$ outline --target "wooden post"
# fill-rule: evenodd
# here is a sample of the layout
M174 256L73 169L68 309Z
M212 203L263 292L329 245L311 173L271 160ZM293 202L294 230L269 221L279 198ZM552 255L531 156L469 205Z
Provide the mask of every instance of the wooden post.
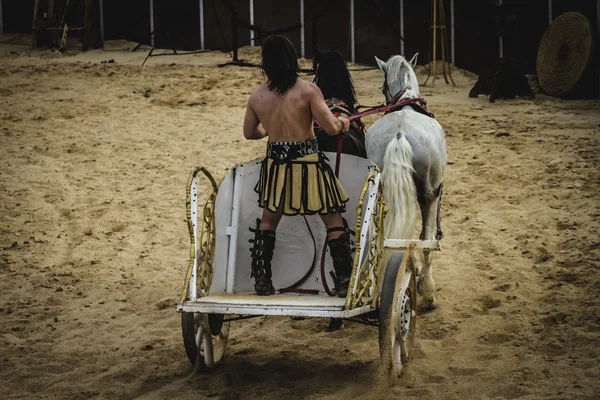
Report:
M82 51L87 51L91 46L91 23L89 15L91 3L91 0L85 0L84 5L84 21L83 28L82 47Z

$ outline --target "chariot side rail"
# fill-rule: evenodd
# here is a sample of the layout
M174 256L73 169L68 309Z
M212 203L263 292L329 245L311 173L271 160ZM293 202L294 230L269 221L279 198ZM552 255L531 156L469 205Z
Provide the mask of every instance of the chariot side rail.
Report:
M440 240L416 240L394 239L384 239L384 248L388 250L400 250L417 249L421 249L431 251L442 251Z

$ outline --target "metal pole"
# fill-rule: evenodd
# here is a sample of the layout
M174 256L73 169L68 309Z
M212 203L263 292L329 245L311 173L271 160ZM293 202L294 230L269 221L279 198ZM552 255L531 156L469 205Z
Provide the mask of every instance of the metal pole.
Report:
M502 58L503 56L503 38L500 34L499 39L499 57ZM500 1L498 3L500 7L502 4L502 0L498 0Z
M404 37L404 0L400 0L400 28L401 42L400 51L403 56L405 54Z
M254 0L249 0L249 12L250 24L253 25L254 25ZM255 45L254 40L254 32L251 28L250 31L250 46L254 46Z
M150 28L151 38L150 36L151 41L151 45L153 48L155 44L154 35L154 2L153 0L149 0L150 10Z
M433 28L432 26L433 32L433 48L432 59L433 57L432 63L433 73L432 88L435 84L435 82L437 73L436 60L437 50L436 46L437 32L437 4L438 0L433 0Z
M451 63L456 66L455 57L455 25L454 20L455 22L454 15L454 0L451 0Z
M204 17L204 13L203 0L199 0L199 12L200 32L200 46L203 51L205 48L205 36Z
M548 24L550 24L552 22L553 18L552 4L552 0L548 0Z
M304 0L300 0L300 21L301 25L300 38L301 57L305 59L305 29L304 8Z
M103 4L103 0L100 0L99 3L100 23L100 29L101 37L101 41L104 42L105 35L104 28L104 17ZM0 0L0 4L1 2L1 0Z
M351 44L351 62L355 63L355 45L354 18L354 0L350 0L350 22Z
M0 34L3 34L3 22L2 5L2 0L0 0Z

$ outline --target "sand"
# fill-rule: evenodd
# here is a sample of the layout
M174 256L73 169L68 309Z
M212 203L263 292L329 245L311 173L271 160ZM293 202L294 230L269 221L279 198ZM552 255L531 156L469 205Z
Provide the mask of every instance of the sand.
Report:
M419 315L413 356L395 387L387 387L379 378L377 328L347 321L342 331L327 332L327 319L292 320L280 316L233 322L224 360L209 375L194 375L183 348L179 315L175 311L186 271L189 241L185 217L185 186L191 167L203 164L218 178L235 163L261 156L265 142L247 142L241 135L246 98L262 77L258 69L215 66L230 59L228 54L216 53L152 58L141 68L146 52L103 51L57 54L47 50L33 51L14 43L0 48L0 399L207 399L375 399L408 398L445 399L600 399L599 169L600 107L599 100L563 100L539 94L535 100L502 100L490 105L485 97L470 99L467 95L477 76L454 69L455 87L437 79L435 87L421 87L431 109L447 132L448 159L443 206L444 250L433 258L439 308ZM382 73L378 70L352 71L359 101L366 104L381 102ZM246 59L259 60L255 48L241 52ZM108 44L118 50L132 47L125 42ZM368 127L376 117L364 119ZM422 83L426 73L418 68Z

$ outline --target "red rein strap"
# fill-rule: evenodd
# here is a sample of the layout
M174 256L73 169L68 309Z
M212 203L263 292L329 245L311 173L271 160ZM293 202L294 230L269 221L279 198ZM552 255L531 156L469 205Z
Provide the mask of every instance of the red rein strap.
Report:
M399 100L399 101L386 105L382 105L370 107L366 110L362 112L353 115L348 118L350 121L364 116L369 115L386 112L409 104L413 104L417 103L423 107L426 103L425 99L421 98L411 98L409 99ZM358 105L357 109L362 108L369 107L367 106L362 106Z
M333 296L335 294L329 287L326 276L325 271L325 263L327 244L327 235L325 241L323 245L323 250L321 256L320 270L321 274L321 278L323 286L326 292L329 296ZM337 140L336 159L335 170L335 174L336 178L339 178L339 172L342 150L343 135L338 133ZM335 282L335 274L331 273L332 277Z
M337 139L336 159L335 170L335 174L336 178L339 178L339 170L341 158L342 150L343 136L342 134L338 134Z
M316 254L315 254L314 254L312 263L310 268L304 276L299 280L295 283L288 287L279 290L280 293L289 293L312 294L318 294L319 292L318 290L314 290L297 288L299 286L307 280L312 273L316 265L315 258ZM306 217L307 216L303 216L313 242L314 249L315 253L316 253L316 241L314 235Z
M329 296L333 296L335 294L329 287L326 276L325 271L325 263L327 244L327 236L326 236L321 257L321 262L320 266L321 278L323 286L326 292ZM336 158L335 171L334 171L336 178L339 178L339 171L342 152L343 135L338 133L337 138ZM335 282L335 274L331 273L332 277Z
M360 105L356 107L356 109L367 108L365 111L358 113L352 115L346 118L350 121L360 118L364 116L387 112L394 109L402 107L409 104L418 104L426 110L426 99L418 97L420 98L413 98L401 100L387 105L382 104L375 106L368 106ZM320 125L315 120L314 127L315 129L319 129Z

